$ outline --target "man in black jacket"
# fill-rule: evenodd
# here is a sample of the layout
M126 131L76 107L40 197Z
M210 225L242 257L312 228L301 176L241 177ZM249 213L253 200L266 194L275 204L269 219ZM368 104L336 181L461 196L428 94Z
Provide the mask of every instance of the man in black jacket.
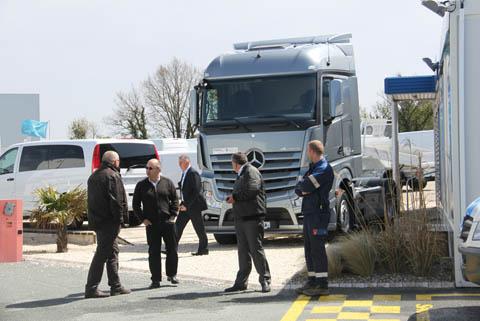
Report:
M208 209L207 204L202 192L201 179L199 174L195 169L191 167L190 158L186 155L180 155L179 160L179 166L182 170L182 174L179 186L181 199L180 212L176 222L177 236L177 241L179 243L185 227L189 220L191 220L195 231L199 239L198 251L191 254L195 256L204 255L209 255L208 246L208 240L203 220L201 214L202 211Z
M160 287L160 282L162 277L161 268L161 250L162 238L165 243L167 252L166 263L166 273L169 281L173 284L179 284L176 277L178 264L177 244L175 228L175 218L178 213L178 199L175 186L171 180L161 175L160 161L156 159L152 159L148 161L146 168L147 172L147 178L137 183L134 193L133 200L133 208L135 213L143 222L146 227L147 241L149 248L149 266L151 274L151 289Z
M232 204L235 223L238 250L239 268L235 282L233 286L225 290L225 292L243 291L247 289L249 276L252 268L252 258L259 277L259 281L262 287L262 292L270 292L270 284L271 278L268 263L264 251L262 243L264 232L264 220L266 213L266 196L263 179L260 173L257 169L247 162L247 156L243 153L237 153L232 155L232 167L237 174L237 178L234 184L232 195L227 198L227 202Z
M98 290L98 286L101 280L105 263L107 269L108 283L111 288L110 295L129 294L130 290L126 289L121 285L118 273L118 257L119 249L116 240L124 217L128 210L127 201L123 183L119 171L120 161L119 156L116 152L108 151L102 156L102 166L89 177L88 182L88 219L90 227L95 230L97 238L97 248L90 267L85 292L85 298L98 298L110 296L108 294Z

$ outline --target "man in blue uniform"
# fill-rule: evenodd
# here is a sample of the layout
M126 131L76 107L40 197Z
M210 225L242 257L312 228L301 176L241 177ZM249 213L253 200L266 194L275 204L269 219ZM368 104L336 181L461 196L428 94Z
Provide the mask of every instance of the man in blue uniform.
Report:
M304 216L303 225L305 255L308 274L308 282L301 288L297 289L297 292L309 296L328 295L328 264L325 246L328 234L328 227L330 215L329 208L329 194L333 184L334 178L334 173L332 168L324 157L324 147L322 141L314 140L308 143L307 154L311 163L308 171L296 186L295 192L299 197L303 197L302 206L302 212Z

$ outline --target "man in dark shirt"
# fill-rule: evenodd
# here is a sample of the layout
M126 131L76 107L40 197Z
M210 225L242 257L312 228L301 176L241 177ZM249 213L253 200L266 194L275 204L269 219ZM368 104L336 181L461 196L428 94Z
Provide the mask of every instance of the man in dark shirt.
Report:
M175 228L175 219L178 213L178 199L175 186L171 180L161 175L160 161L156 159L151 159L147 164L146 169L148 177L137 184L134 192L133 201L133 208L135 213L143 222L146 227L147 241L149 248L149 266L151 274L151 289L160 287L160 282L162 277L161 268L161 248L162 238L165 243L167 252L166 263L166 273L168 280L173 284L179 284L176 276L178 263L177 242Z
M116 152L110 151L106 151L102 158L102 166L91 175L88 180L88 216L89 226L96 232L97 240L97 248L90 267L85 292L85 298L100 298L109 296L108 294L98 290L98 286L101 280L105 264L107 269L108 283L111 288L110 295L129 294L130 290L126 289L121 285L118 273L118 258L119 248L116 240L124 217L128 210L127 202L124 187L119 171L120 161L119 156Z
M270 283L271 279L269 267L263 247L262 241L264 234L264 220L266 213L266 196L263 178L257 168L248 163L245 153L236 153L232 155L232 168L237 174L237 178L234 184L232 194L227 198L227 202L232 205L234 217L238 251L239 269L234 285L224 290L227 292L242 291L247 289L249 276L252 268L252 259L259 276L259 281L264 293L271 291Z

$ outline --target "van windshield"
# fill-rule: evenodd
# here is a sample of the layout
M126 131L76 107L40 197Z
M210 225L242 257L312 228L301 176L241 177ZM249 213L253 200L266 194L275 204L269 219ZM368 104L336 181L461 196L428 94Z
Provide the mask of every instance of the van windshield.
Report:
M132 166L137 165L145 166L149 160L156 157L155 149L153 144L112 143L110 144L100 144L100 155L102 155L107 151L114 151L118 153L120 157L120 168L128 168Z

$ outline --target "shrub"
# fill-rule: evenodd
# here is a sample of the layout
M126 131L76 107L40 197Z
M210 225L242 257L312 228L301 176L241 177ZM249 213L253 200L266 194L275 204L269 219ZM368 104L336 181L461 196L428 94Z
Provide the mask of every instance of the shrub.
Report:
M339 277L342 273L343 269L343 265L342 258L340 251L340 247L336 244L330 244L326 249L328 261L328 273L329 277L334 278Z
M346 235L339 243L341 250L341 254L347 269L353 273L363 276L370 276L374 273L377 256L375 240L370 230L366 229Z
M52 225L57 229L57 252L68 252L68 247L67 226L77 219L78 220L82 219L87 209L87 194L86 190L79 187L67 192L61 193L57 191L54 187L50 186L38 189L34 192L38 199L38 207L32 210L30 220L36 226L42 228L47 228Z

